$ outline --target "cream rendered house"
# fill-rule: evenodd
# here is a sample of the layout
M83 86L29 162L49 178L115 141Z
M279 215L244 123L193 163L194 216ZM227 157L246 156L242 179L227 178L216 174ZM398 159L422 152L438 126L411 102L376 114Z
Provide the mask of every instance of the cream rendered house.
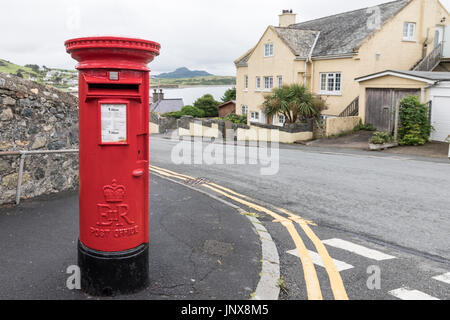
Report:
M411 70L430 55L444 41L444 31L450 20L450 15L438 0L402 0L301 23L296 23L296 14L286 10L281 14L278 27L269 26L255 47L236 60L237 76L237 101L236 110L238 114L248 114L249 122L283 125L284 118L279 116L267 120L262 111L264 94L270 92L272 88L286 84L298 83L306 85L314 94L319 95L327 102L328 110L324 111L324 115L331 116L357 115L360 90L356 78L386 70ZM426 71L450 71L450 66L443 60L439 60L438 64Z

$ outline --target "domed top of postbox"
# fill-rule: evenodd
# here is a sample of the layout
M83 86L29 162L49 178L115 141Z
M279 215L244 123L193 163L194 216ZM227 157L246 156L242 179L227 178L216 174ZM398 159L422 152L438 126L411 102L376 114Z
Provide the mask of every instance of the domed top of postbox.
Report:
M148 71L147 64L151 62L155 56L159 56L160 44L152 41L132 38L112 37L88 37L86 38L78 38L69 40L65 42L66 50L73 58L79 62L76 69L101 69L106 68L139 70L144 71Z

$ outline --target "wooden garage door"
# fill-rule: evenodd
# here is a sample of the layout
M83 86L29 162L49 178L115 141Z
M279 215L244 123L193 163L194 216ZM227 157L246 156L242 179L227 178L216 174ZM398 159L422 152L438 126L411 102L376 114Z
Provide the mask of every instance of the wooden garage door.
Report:
M420 96L420 90L414 89L382 89L366 88L366 123L372 124L378 131L391 132L394 130L394 122L395 116L394 112L395 108L394 107L398 104L400 100L409 95L415 95Z
M446 138L450 135L450 97L435 96L433 100L432 109L432 123L434 130L431 135L431 140L444 142Z

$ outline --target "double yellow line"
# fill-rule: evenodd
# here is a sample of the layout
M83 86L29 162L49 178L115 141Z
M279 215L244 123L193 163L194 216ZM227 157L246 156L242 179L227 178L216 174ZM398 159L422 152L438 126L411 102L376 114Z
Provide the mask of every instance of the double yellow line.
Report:
M253 202L254 200L246 196L224 187L211 182L208 182L201 185L204 187L224 196L229 199L242 204L257 211L264 213L272 217L274 221L279 223L285 227L294 242L302 264L308 297L309 300L322 300L323 298L319 282L314 264L307 249L294 224L298 224L313 243L322 260L330 280L331 289L336 300L348 300L348 298L342 279L335 265L326 248L310 227L314 223L304 219L287 210L280 208L276 208L277 211L284 213L287 217L282 216L267 208ZM185 182L196 180L196 178L151 165L149 170L165 177L174 178Z

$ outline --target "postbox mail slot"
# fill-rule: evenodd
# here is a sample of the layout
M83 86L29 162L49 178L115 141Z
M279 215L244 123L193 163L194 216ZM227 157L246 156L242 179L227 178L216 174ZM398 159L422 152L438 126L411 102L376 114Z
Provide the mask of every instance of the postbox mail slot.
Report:
M139 94L140 84L121 84L115 83L117 84L105 83L88 83L88 95L109 95L107 96L116 95L134 95L138 96Z

